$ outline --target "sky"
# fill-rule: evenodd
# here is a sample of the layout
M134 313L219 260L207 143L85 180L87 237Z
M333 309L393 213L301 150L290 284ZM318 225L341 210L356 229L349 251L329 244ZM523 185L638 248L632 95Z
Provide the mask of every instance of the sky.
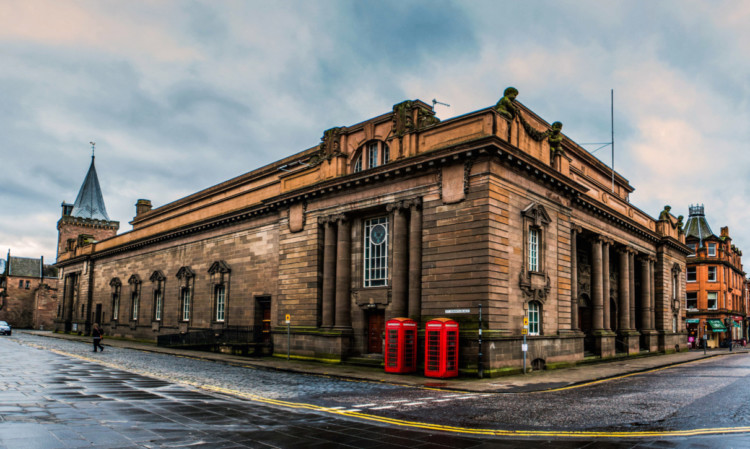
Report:
M734 243L750 257L750 252L750 137L750 1L570 1L566 0L416 1L262 1L0 0L0 253L54 260L62 201L73 203L90 164L90 141L96 141L96 166L109 217L120 222L120 233L129 230L137 199L147 198L157 207L319 144L324 129L354 124L392 110L392 105L408 99L438 100L437 116L443 120L494 105L508 85L519 89L518 100L549 122L560 120L568 137L579 143L610 142L610 90L614 91L615 169L635 187L630 202L655 218L667 203L674 214L687 216L690 204L703 204L714 234L727 225ZM610 147L584 145L609 167L612 163Z

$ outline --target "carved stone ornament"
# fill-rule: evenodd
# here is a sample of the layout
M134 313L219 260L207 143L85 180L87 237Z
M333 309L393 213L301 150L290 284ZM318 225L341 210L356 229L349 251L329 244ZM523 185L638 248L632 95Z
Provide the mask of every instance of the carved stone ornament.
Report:
M187 279L195 277L195 273L191 268L187 266L182 266L178 271L176 277L179 279L187 278Z
M543 273L529 273L524 270L519 274L519 286L529 301L536 300L544 304L545 300L549 294L551 287L551 281L549 276Z
M149 279L152 282L157 282L166 280L165 276L161 270L155 270L151 275Z
M434 111L412 100L408 100L393 106L393 121L392 134L399 138L404 136L405 134L420 130L429 126L439 123L441 121L435 115ZM414 110L417 110L416 123L414 117Z
M319 145L319 149L307 162L307 166L312 167L317 166L323 162L331 159L334 157L343 157L344 155L341 150L341 146L340 139L345 127L335 127L325 131L321 138L321 142Z
M227 273L231 272L231 269L227 263L223 260L218 260L220 261L215 261L208 270L209 275L210 274L221 273Z
M128 284L132 285L136 284L136 285L141 283L140 277L136 274L132 274L128 281Z
M550 223L551 219L543 206L537 203L531 203L522 211L522 215L532 221L534 226L541 227Z

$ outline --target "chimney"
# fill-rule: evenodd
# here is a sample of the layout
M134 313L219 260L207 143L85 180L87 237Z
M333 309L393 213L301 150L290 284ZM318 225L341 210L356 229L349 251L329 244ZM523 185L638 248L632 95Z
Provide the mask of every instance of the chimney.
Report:
M720 234L722 238L727 237L729 237L729 230L728 226L726 226L721 228L721 232Z
M149 211L152 209L152 204L150 200L146 199L138 199L136 205L136 217L140 216L140 215Z

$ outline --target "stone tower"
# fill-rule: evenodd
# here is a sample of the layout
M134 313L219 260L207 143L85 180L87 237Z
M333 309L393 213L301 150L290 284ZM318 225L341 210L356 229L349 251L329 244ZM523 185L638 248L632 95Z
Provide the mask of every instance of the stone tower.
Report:
M88 172L81 186L74 204L62 203L62 215L57 224L58 236L57 256L83 245L115 236L119 227L119 222L111 220L107 214L95 166L95 158L92 154L91 162Z

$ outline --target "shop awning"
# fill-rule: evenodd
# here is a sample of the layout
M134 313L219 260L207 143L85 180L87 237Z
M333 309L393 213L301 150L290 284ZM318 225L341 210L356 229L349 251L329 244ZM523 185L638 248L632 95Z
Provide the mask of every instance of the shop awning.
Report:
M726 328L721 320L713 319L708 319L707 321L713 332L726 332L728 328Z
M700 321L700 319L688 319L687 318L686 323L691 324L698 324Z

